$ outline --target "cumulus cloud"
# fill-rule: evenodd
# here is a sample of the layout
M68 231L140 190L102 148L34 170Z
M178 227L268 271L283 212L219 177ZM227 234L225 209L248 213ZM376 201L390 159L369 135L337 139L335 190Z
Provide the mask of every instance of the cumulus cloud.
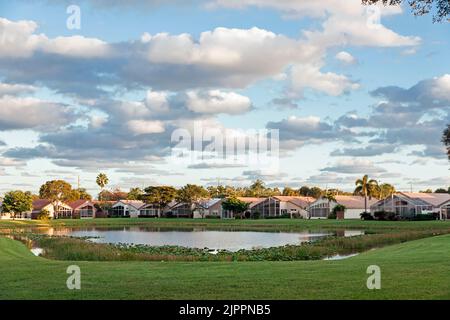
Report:
M77 117L73 109L67 106L60 104L29 97L24 98L8 96L4 96L0 98L0 130L25 129L39 128L41 130L46 131L51 130L70 123Z
M376 144L371 144L367 146L360 148L344 148L340 150L336 150L330 153L331 156L344 156L363 157L376 156L381 155L387 153L392 153L396 151L398 147L395 145L388 144L384 145Z
M357 59L349 53L345 51L339 51L335 56L336 59L342 63L348 65L356 64L357 63Z
M36 89L35 87L29 85L19 84L0 83L0 97L4 95L16 95L29 93L33 93Z
M233 92L225 92L218 90L212 90L205 92L187 91L187 108L195 113L214 114L224 113L231 114L240 114L249 111L251 106L251 102L249 98Z
M351 141L358 135L350 131L350 130L337 127L332 124L323 121L318 117L311 116L304 117L291 116L278 122L272 121L267 123L266 127L269 129L278 129L280 136L280 147L287 150L300 147L307 143L321 143L339 140Z
M0 57L26 58L31 56L36 52L44 52L67 56L88 58L105 56L110 50L109 45L103 41L92 38L86 38L82 36L58 37L50 39L43 34L34 34L39 26L33 21L11 21L4 18L0 18L0 39L2 39L2 45L0 48Z
M381 173L386 172L386 170L373 164L372 161L355 158L353 159L344 159L340 160L336 163L322 169L320 170L322 171L339 173L348 174L377 174Z

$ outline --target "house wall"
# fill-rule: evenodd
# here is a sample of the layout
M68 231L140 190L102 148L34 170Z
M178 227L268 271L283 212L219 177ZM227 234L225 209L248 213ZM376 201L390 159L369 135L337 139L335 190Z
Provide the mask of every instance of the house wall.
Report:
M304 209L298 206L291 202L287 201L280 201L280 206L281 214L287 213L285 214L290 214L291 218L293 217L293 214L300 214L303 218L307 218L308 216L308 212Z
M334 201L330 201L330 202L326 199L319 199L312 203L308 209L309 215L312 219L322 218L323 219L327 218L334 208L338 203ZM360 213L364 212L364 208L347 208L344 213L344 219L360 219ZM311 215L316 212L316 216ZM317 214L322 214L319 218Z
M139 209L137 209L134 207L128 204L122 202L118 202L112 206L111 209L117 208L119 207L123 207L123 214L124 216L128 216L131 218L136 218L138 217L140 213Z
M344 213L344 219L361 219L360 213L364 212L364 208L360 208L356 209L352 208L354 209L346 209Z

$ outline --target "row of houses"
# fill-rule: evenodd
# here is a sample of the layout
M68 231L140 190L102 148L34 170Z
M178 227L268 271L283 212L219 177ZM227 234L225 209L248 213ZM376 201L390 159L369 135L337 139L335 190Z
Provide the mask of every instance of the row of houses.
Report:
M441 219L450 219L450 194L428 193L410 193L400 192L381 200L373 199L365 199L360 196L337 195L333 201L325 198L316 199L311 197L295 196L276 196L264 198L238 197L242 201L248 203L248 210L244 214L248 217L255 217L266 218L284 216L294 218L316 219L327 218L337 205L343 205L346 209L339 218L348 219L359 219L366 206L373 213L380 211L394 212L402 216L408 217L428 213L437 213ZM52 219L74 218L78 219L108 217L128 217L137 218L170 216L175 217L210 218L223 218L228 219L235 218L235 213L222 209L222 199L206 199L190 204L172 201L165 208L161 208L156 204L147 204L141 201L131 200L122 200L115 202L111 202L109 210L102 210L96 201L80 200L68 203L59 202L55 204L48 200L38 199L33 202L33 209L16 218L36 219L43 210L47 211ZM11 217L9 213L0 213L0 218L7 219Z

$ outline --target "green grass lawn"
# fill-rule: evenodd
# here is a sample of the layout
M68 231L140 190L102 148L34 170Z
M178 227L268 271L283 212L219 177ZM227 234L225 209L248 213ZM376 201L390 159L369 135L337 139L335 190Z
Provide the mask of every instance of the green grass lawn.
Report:
M370 251L349 259L338 261L255 262L83 262L53 261L33 256L23 243L0 237L0 299L450 299L450 235L443 235L404 243ZM80 265L82 275L82 288L78 291L71 291L66 288L66 267L72 264ZM366 285L366 270L369 265L379 265L382 273L381 290L367 290Z

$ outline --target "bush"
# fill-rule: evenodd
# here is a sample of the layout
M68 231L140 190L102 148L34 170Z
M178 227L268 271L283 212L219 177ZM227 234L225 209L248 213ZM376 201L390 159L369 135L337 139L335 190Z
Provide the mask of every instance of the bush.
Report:
M378 211L374 213L374 215L377 220L384 221L396 221L401 220L401 217L397 213L383 210L384 211Z
M360 214L361 219L364 220L374 220L374 218L371 214L367 212L364 212Z
M337 218L337 214L333 209L333 212L329 214L327 218L330 219L336 219Z
M220 219L221 217L217 215L207 215L206 214L205 219Z
M50 214L48 210L43 209L43 210L40 211L37 216L37 220L49 220L50 218Z
M304 218L302 214L297 212L298 213L294 213L292 214L292 218L297 219L302 219Z
M252 215L252 219L259 219L260 217L260 212L256 211L257 212L253 212Z
M286 213L287 214L282 214L279 216L270 216L264 217L267 219L284 219L288 218L288 219L290 218L290 214Z
M432 220L436 220L437 218L434 213L430 213L426 214L418 214L410 218L410 220L415 221L423 221Z

